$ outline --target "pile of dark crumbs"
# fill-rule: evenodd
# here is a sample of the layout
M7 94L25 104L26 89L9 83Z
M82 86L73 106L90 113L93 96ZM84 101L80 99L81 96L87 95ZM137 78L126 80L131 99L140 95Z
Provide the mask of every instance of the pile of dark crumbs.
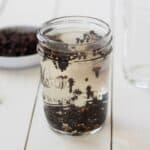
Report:
M37 53L36 50L36 46L38 41L36 37L36 31L35 27L32 31L32 27L10 27L8 28L4 28L0 30L0 56L11 57L16 57L30 55Z
M59 106L55 105L56 106L46 105L45 103L44 109L47 119L50 125L54 128L58 130L59 130L70 133L74 136L81 135L84 133L89 132L100 127L104 122L106 118L107 112L107 106L108 94L104 94L102 100L98 100L97 98L93 98L91 101L87 101L85 106L81 107L78 107L74 105L62 106L61 107L61 103Z

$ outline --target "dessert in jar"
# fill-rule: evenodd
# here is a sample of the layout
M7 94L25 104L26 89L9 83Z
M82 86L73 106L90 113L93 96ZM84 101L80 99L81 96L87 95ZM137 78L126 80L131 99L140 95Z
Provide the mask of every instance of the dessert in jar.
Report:
M64 17L51 20L47 22L42 26L37 35L39 42L37 48L40 55L42 55L43 59L41 63L41 80L43 87L43 95L44 107L45 115L50 126L53 130L63 134L76 135L80 135L89 133L93 133L101 128L106 118L109 98L110 73L112 45L112 40L111 31L108 24L101 20L90 17L77 17Z

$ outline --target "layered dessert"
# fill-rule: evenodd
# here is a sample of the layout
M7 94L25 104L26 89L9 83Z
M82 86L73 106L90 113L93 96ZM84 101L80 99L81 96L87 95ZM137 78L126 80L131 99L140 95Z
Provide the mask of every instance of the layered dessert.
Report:
M66 31L64 29L57 31L53 32L49 32L47 35L48 38L53 41L53 44L49 45L49 47L41 46L44 54L42 63L41 72L41 78L43 87L44 110L47 119L52 129L59 132L68 134L73 135L78 135L88 133L100 129L104 122L106 118L107 112L107 108L109 96L108 95L109 86L110 54L112 49L111 45L105 45L104 37L99 33L93 30L75 30L70 29Z

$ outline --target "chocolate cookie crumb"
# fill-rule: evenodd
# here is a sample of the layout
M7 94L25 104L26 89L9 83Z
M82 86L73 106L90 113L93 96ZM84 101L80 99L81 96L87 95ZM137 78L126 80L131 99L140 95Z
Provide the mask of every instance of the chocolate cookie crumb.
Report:
M82 93L83 92L78 89L75 89L73 92L74 94L81 95Z
M106 118L107 107L107 103L103 103L105 102L109 99L104 99L109 97L108 96L104 96L102 100L94 99L96 100L87 101L86 105L81 107L77 107L77 106L71 104L67 106L61 106L63 107L58 106L54 106L48 105L45 104L44 108L47 120L52 127L58 130L65 131L70 133L73 135L79 135L86 132L91 131L100 127L104 122ZM64 129L64 124L67 124L67 127L66 125ZM59 111L59 115L58 113Z
M36 36L36 29L32 30L31 31L32 27L8 27L10 28L5 28L0 30L0 56L12 57L16 57L30 55L37 53L36 48L36 46L38 42ZM27 30L28 29L30 30Z
M88 78L85 78L86 83L88 80Z
M69 81L69 92L72 93L72 88L74 84L75 83L73 78L69 78L68 83Z
M93 70L95 73L96 78L100 77L99 76L99 72L100 74L101 67L94 67Z

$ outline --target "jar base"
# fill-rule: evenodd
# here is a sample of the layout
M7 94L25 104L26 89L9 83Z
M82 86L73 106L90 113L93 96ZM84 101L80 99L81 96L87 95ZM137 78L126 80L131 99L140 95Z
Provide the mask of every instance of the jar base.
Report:
M63 135L76 136L89 135L95 134L101 130L102 130L103 126L102 124L101 126L97 128L87 132L67 132L60 130L57 129L50 126L50 129L56 133Z
M149 63L148 65L144 64L146 65L138 65L132 66L130 69L126 70L128 69L124 69L124 73L126 80L133 84L134 85L139 88L149 89L150 87L150 67Z

